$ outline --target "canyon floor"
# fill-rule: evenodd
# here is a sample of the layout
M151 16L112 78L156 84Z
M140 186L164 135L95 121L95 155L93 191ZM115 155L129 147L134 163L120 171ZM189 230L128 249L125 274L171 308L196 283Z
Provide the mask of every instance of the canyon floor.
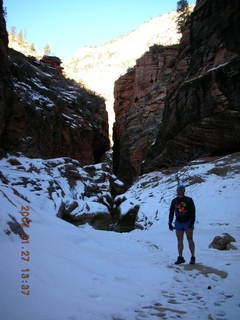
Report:
M60 168L66 159L52 159L53 169L48 169L50 160L30 159L19 156L20 166L8 157L1 160L1 214L0 245L2 257L0 267L1 318L5 320L122 320L167 319L200 320L210 319L219 320L238 320L240 315L239 275L240 265L240 229L239 216L240 154L231 155L212 159L201 159L192 162L187 166L162 172L158 171L141 176L124 195L126 199L121 205L122 215L134 204L140 204L138 220L146 229L123 233L95 230L86 224L78 227L64 221L56 216L61 199L59 188L49 194L46 180L54 177L67 198L76 198L78 188L81 193L80 183L69 189L67 179L61 176ZM186 194L194 199L197 210L197 216L194 233L196 248L196 266L188 265L190 255L185 238L184 255L187 263L178 266L174 265L177 255L176 236L168 230L168 210L170 203L176 192L176 174L186 186ZM227 232L237 240L233 243L235 250L218 250L208 247L214 237ZM29 227L23 226L24 231L29 235L29 243L24 243L18 235L10 232L9 225L15 221L20 223L26 211L30 220ZM30 287L20 287L26 284ZM47 167L49 174L44 171Z

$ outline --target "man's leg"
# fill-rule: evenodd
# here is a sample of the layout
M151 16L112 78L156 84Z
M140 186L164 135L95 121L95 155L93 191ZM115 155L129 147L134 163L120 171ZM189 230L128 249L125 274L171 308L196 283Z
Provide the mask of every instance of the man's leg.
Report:
M192 257L195 257L195 244L193 240L193 230L187 230L186 233L187 238L189 246L189 247Z
M179 257L182 257L183 255L183 241L184 231L177 231L176 229L176 233L178 244L178 249Z

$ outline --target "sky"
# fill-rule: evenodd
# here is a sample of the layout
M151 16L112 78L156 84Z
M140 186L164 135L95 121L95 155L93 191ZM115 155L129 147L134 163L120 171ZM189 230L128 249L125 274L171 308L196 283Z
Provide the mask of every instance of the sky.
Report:
M14 25L19 33L20 30L25 31L26 39L29 43L34 43L35 47L38 51L42 51L45 45L49 43L52 53L63 59L70 58L81 46L92 45L99 45L134 30L146 21L168 12L176 8L177 0L130 0L113 1L111 0L94 0L90 1L82 0L43 0L39 1L25 0L3 0L7 13L7 27L9 31ZM190 4L196 1L189 1Z

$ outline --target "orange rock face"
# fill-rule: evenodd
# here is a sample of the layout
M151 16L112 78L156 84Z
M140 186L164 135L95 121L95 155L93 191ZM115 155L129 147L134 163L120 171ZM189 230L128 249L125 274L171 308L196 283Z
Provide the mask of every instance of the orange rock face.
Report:
M149 152L142 167L142 172L147 172L165 167L181 165L198 157L220 155L236 152L240 150L240 63L240 41L238 33L240 14L240 1L198 0L195 9L186 26L179 48L179 52L176 59L173 77L173 81L169 87L166 99L163 121L160 127L156 142Z
M45 159L63 157L70 157L80 161L81 165L93 164L99 161L103 155L110 147L108 132L108 118L104 100L67 79L55 69L33 58L27 58L22 54L10 49L9 52L9 66L11 70L11 84L12 90L11 99L8 103L8 109L9 113L4 125L4 130L2 134L1 146L5 152L13 153L20 152L24 155L33 158L40 158Z
M33 58L27 58L22 54L8 48L8 37L4 15L2 0L0 0L0 111L0 154L4 155L6 152L14 154L20 152L25 156L43 158L70 157L80 161L81 165L92 164L99 161L103 155L110 147L110 143L108 135L108 117L103 99L84 89L72 81L68 80L59 72L60 62L59 58L53 58L59 67L58 69L49 67L46 63L40 62Z
M128 182L138 175L140 171L141 164L149 148L154 141L158 132L158 128L161 122L164 107L167 88L168 83L171 76L173 64L177 53L177 46L164 47L155 45L137 61L136 66L129 72L116 81L114 94L115 98L114 108L116 116L116 121L114 125L113 137L114 141L114 169L118 176Z
M166 167L182 165L188 161L199 157L225 154L240 151L240 86L240 41L239 35L240 5L239 1L198 0L194 11L188 20L179 47L161 47L155 46L138 61L133 71L122 77L115 84L115 102L116 122L114 126L114 169L116 174L125 181L131 183L139 174L156 170Z

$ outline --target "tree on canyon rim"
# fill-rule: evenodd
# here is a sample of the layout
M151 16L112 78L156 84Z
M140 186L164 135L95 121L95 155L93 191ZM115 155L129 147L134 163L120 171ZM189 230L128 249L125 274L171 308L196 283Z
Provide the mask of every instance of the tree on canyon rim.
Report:
M187 0L179 0L177 3L177 11L178 15L176 19L177 28L177 32L180 33L182 33L186 22L188 17L190 14L190 10L189 5Z
M46 44L44 48L44 55L50 55L51 53L50 45L48 44Z
M23 32L24 31L20 30L17 36L17 40L19 45L23 45L24 43L24 37Z

